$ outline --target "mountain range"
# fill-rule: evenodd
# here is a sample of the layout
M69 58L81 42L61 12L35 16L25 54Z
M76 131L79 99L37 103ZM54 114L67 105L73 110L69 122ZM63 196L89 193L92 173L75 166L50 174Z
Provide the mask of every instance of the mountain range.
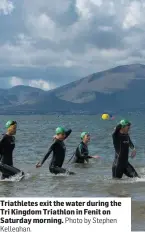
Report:
M104 71L92 74L79 80L49 91L44 91L40 89L27 86L16 86L9 89L0 89L0 114L69 114L94 114L102 112L117 112L122 110L127 111L132 111L145 110L145 65L139 64L134 64L130 65L118 66L117 67Z

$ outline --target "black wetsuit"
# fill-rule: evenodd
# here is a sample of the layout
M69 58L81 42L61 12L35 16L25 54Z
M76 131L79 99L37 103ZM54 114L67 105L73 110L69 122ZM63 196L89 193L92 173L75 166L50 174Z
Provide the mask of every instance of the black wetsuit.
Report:
M50 172L57 175L57 174L66 173L71 174L75 174L72 172L68 172L66 169L62 168L62 166L64 162L66 150L66 146L65 146L64 142L57 139L55 139L54 143L51 145L47 153L44 157L41 163L42 166L43 164L49 156L51 153L52 151L53 153L53 154L49 167ZM65 138L66 138L71 134L72 130L69 130L65 132L66 136Z
M74 162L77 163L85 163L86 160L87 164L89 160L88 159L93 157L89 156L88 146L83 142L81 142L77 148L75 154Z
M139 177L136 171L133 167L128 161L129 155L129 148L134 149L134 146L128 134L122 134L118 131L115 131L112 136L113 140L113 144L115 149L115 157L112 168L112 174L113 178L122 178L123 174L131 178L135 177Z
M1 140L0 143L0 162L1 160L0 170L2 173L2 179L9 178L14 175L15 175L20 172L20 170L13 167L13 151L15 147L15 137L10 135L5 134ZM22 171L22 175L24 174Z

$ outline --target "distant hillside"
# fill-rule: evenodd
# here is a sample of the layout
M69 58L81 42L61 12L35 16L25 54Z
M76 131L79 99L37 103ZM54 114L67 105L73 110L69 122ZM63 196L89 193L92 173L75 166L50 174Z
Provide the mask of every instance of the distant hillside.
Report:
M130 91L130 93L135 91L135 86L137 87L139 91L143 88L142 85L145 84L145 65L136 64L134 65L118 66L118 67L108 70L101 72L95 73L79 80L58 88L54 90L54 93L61 99L77 103L82 103L89 102L95 100L97 101L97 93L102 94L107 97L111 95L116 97L116 93L120 93L124 94L126 92Z
M37 99L37 98L41 97L41 96L44 92L44 91L40 89L27 86L16 86L9 89L0 89L0 106L4 106L4 107L16 105L22 104L35 102Z
M117 111L121 110L130 111L135 111L141 109L145 110L145 65L136 64L132 65L119 66L115 68L101 72L93 74L79 80L58 88L50 91L45 91L35 88L24 86L17 86L7 90L0 89L0 112L5 114L22 113L43 113L41 114L50 113L80 113L85 112L90 113L94 113L106 111Z

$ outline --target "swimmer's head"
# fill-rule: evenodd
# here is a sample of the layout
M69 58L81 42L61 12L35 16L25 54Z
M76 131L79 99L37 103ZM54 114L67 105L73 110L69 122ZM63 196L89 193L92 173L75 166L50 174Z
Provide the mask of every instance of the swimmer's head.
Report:
M15 121L9 120L5 125L6 128L8 133L11 135L15 135L16 134L17 126L17 122Z
M64 140L65 138L65 129L62 127L57 127L55 133L56 131L56 137L61 140Z
M81 138L84 143L86 143L90 142L90 134L87 132L82 132L81 134Z
M119 124L120 124L122 132L124 133L128 133L130 128L131 124L128 120L122 119L124 120L121 120Z

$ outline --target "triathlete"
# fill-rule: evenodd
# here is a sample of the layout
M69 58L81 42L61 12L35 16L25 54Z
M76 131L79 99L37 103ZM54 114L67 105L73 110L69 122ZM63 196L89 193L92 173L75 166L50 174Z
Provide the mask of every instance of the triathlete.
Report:
M119 124L116 127L114 132L112 136L113 140L113 144L115 149L115 157L112 168L112 174L113 178L122 178L123 174L131 178L135 177L139 177L138 173L136 171L133 167L128 161L129 157L129 148L132 149L131 157L134 158L136 154L136 151L134 146L131 140L129 135L129 131L131 124L128 120L121 120Z
M71 172L70 172L63 168L62 167L62 166L64 162L66 150L66 145L65 147L64 140L71 134L72 130L71 129L67 131L62 127L58 127L56 130L56 135L53 143L50 147L47 153L44 157L42 161L37 164L36 167L37 168L41 167L46 160L53 151L53 154L49 167L50 172L56 175L59 174L66 173L71 175L75 173Z
M90 158L100 158L99 156L95 156L95 157L89 155L88 144L90 141L90 134L87 132L82 132L81 135L81 140L82 140L80 144L78 146L75 152L74 164L75 163L88 163Z
M5 133L0 141L0 162L1 160L0 167L0 171L2 172L2 176L1 179L9 178L15 175L20 172L21 172L20 170L13 167L13 151L15 147L15 139L14 135L16 134L17 127L17 123L18 122L9 120L5 125L7 129L6 135ZM23 175L24 175L23 171L22 174Z

